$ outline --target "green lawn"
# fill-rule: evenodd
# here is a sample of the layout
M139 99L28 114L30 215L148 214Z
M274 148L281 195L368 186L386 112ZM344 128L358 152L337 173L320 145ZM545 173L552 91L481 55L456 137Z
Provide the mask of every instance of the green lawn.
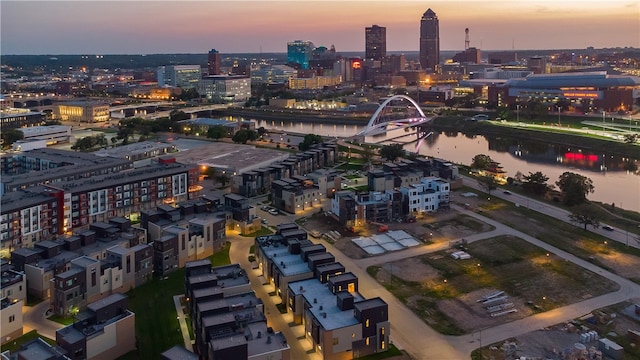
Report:
M263 226L262 226L260 230L255 231L255 232L243 235L242 234L239 236L248 237L255 237L268 235L273 234L273 232L270 228Z
M54 314L49 317L49 320L59 323L63 325L69 325L73 324L73 318L72 316L66 317L62 317Z
M3 345L0 350L1 352L8 351L12 353L20 349L22 345L38 337L39 335L35 329L29 332L22 335L21 337L14 339L8 343ZM46 342L52 345L55 345L55 341L42 336L40 336Z
M404 353L398 349L395 345L391 344L390 343L388 351L370 355L358 358L356 359L363 360L379 360L401 355Z
M170 275L165 279L155 278L143 285L128 292L129 300L129 309L136 314L136 333L138 350L129 353L120 358L125 360L130 359L159 359L161 353L175 345L183 345L183 338L181 333L173 299L173 295L182 295L184 291L184 269L180 269ZM224 247L209 258L214 266L230 264L229 253L230 243L226 243Z

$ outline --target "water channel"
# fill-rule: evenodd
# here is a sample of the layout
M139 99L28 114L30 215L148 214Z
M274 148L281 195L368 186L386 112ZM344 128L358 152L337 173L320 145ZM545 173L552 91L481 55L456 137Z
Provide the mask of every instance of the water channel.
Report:
M420 154L444 159L461 164L470 164L476 154L486 154L502 165L508 176L514 177L518 171L524 175L539 171L549 177L549 184L554 184L563 172L570 171L588 177L593 181L595 193L587 195L589 199L609 204L614 203L616 207L640 212L640 175L638 171L634 172L626 170L629 163L640 165L639 159L630 159L614 154L593 152L588 149L574 148L524 139L477 136L467 136L460 133L435 133L421 142L418 150ZM296 123L281 121L257 120L257 126L293 133L304 134L310 133L333 137L350 137L364 127L356 125L347 125ZM388 143L395 141L405 143L404 148L415 152L417 143L415 133L388 133L373 140L377 142Z

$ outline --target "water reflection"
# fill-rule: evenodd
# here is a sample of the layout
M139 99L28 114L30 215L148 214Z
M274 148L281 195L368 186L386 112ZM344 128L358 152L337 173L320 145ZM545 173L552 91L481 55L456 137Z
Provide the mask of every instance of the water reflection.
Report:
M553 184L564 171L572 171L592 179L596 191L589 195L589 199L609 203L615 203L617 207L640 211L640 178L638 170L640 163L637 159L632 159L609 153L598 153L585 149L562 145L557 145L531 140L496 136L464 135L457 132L435 132L428 137L421 140L418 152L423 155L437 157L461 164L470 164L476 154L487 154L502 165L508 176L514 176L518 171L526 175L530 172L540 171L550 178L549 185ZM257 125L265 128L335 137L350 137L365 126L311 123L295 124L279 121L271 121L257 120ZM419 136L414 132L405 132L403 128L373 137L374 142L391 143L405 143L405 150L415 151Z

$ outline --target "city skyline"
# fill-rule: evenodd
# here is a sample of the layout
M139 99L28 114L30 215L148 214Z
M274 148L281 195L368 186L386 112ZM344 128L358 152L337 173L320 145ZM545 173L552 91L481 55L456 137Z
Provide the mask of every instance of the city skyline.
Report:
M505 50L570 49L592 47L640 47L640 2L618 0L607 2L570 0L560 3L547 0L518 2L498 1L405 1L392 3L387 1L303 2L262 0L258 1L201 1L179 2L156 1L118 2L88 1L1 1L1 54L144 54L167 53L207 53L212 47L223 53L287 52L287 41L299 39L312 41L316 46L334 44L338 52L365 51L364 28L375 24L387 28L387 51L418 51L421 15L430 7L435 11L440 21L440 48L444 51L464 50L464 28L470 28L470 45L485 50Z

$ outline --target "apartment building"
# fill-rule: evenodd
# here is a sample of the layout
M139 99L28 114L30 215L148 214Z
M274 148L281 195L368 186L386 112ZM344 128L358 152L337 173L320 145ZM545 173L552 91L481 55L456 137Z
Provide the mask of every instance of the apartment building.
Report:
M319 188L315 186L312 180L302 176L293 176L295 177L280 180L276 180L271 183L271 197L273 207L294 214L299 213L312 208L315 206L320 206L322 202L326 197L326 193L323 193Z
M408 202L408 209L409 213L428 212L436 211L442 208L449 208L449 202L450 184L446 181L437 177L425 177L419 183L400 188L400 190Z
M296 154L279 163L245 172L239 175L234 176L232 180L232 192L249 197L265 194L269 192L274 181L281 180L298 176L307 176L311 178L321 191L325 194L333 187L330 183L335 177L335 173L331 172L318 172L319 169L327 168L336 164L338 155L337 144L333 143L323 143L305 152ZM326 174L326 184L320 183L319 179L324 177ZM325 186L327 186L326 190L322 191Z
M259 359L290 360L290 349L283 334L279 332L275 332L267 325L262 302L251 290L248 277L242 268L237 264L213 268L208 260L200 260L185 264L185 295L188 299L193 328L196 339L194 349L199 358L204 360L217 359ZM181 348L173 351L184 354Z
M0 223L0 251L4 257L8 257L10 252L14 249L22 247L32 247L37 242L62 234L64 230L63 216L64 212L63 191L44 186L38 186L26 190L8 193L1 196L0 203L1 208Z
M390 325L388 317L388 305L380 298L365 299L357 290L357 277L351 273L345 273L333 276L325 284L316 279L311 279L289 283L287 311L292 313L295 324L304 324L305 339L311 341L314 350L321 354L322 358L327 360L342 359L352 359L388 350L389 343Z
M79 312L75 317L76 321L72 324L56 331L56 344L67 352L67 356L73 360L107 360L117 358L135 349L136 338L135 333L135 314L127 309L128 303L128 296L121 294L114 294L89 304L86 311Z
M55 185L59 183L111 173L116 173L133 168L133 162L123 159L100 157L90 153L85 153L59 149L44 148L31 150L13 154L7 154L0 156L2 176L0 194L44 184Z

